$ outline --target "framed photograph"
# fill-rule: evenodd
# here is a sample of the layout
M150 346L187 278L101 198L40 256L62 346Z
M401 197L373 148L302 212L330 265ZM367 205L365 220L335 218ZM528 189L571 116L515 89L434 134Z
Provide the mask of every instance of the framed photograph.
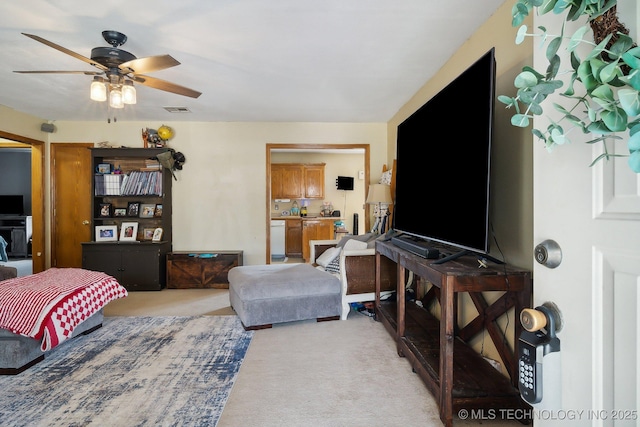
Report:
M111 164L107 163L100 163L102 164L98 164L96 168L96 172L100 174L110 174L111 172Z
M154 213L154 217L162 217L162 213L163 205L161 204L156 204L155 207Z
M144 228L143 231L143 240L152 240L155 230L154 228Z
M109 225L107 226L95 226L95 241L99 241L103 242L106 241L118 241L117 226L115 225Z
M108 203L101 203L100 206L99 217L111 217L112 215L112 204Z
M163 232L163 229L161 228L156 228L153 233L152 240L153 242L157 242L161 241Z
M116 217L123 217L127 216L127 209L125 208L115 208L113 212L113 216Z
M154 217L155 208L155 204L143 204L140 206L139 217L144 218L150 218Z
M136 222L123 222L121 225L120 236L119 241L137 241L137 237L138 223Z
M139 215L141 202L128 202L127 212L127 216L132 217L138 217Z

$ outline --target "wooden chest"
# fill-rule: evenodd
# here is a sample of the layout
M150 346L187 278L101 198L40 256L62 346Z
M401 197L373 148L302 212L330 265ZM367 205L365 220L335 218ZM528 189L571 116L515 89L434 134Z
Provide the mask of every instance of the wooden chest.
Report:
M185 251L181 252L169 252L167 255L167 288L209 288L228 289L228 273L231 268L243 265L243 251L208 251L192 252Z

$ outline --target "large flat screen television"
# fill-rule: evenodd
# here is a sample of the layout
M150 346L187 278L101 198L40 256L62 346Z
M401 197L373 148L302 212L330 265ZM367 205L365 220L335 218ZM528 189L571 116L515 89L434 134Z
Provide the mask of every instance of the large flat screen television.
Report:
M491 153L495 99L495 49L492 48L473 64L398 126L397 143L396 199L394 209L393 228L396 233L400 233L400 245L405 241L416 241L427 245L431 242L438 242L452 248L451 255L456 256L469 253L489 254L490 225L489 218Z
M24 199L23 195L0 195L0 215L24 215Z

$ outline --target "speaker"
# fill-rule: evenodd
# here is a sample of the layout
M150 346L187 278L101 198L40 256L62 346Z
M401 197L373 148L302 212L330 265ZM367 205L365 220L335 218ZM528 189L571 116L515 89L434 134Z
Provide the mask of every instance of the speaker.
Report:
M42 123L41 126L41 131L49 133L53 133L55 131L55 127L53 124L49 123Z

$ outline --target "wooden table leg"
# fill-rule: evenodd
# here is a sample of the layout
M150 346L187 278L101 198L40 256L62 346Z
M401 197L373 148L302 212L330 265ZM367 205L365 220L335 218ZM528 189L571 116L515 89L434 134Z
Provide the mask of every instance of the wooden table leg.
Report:
M441 288L441 311L440 334L440 400L439 404L440 408L440 417L446 427L451 427L453 422L452 417L453 364L454 336L455 323L454 312L454 279L451 277L447 277Z

